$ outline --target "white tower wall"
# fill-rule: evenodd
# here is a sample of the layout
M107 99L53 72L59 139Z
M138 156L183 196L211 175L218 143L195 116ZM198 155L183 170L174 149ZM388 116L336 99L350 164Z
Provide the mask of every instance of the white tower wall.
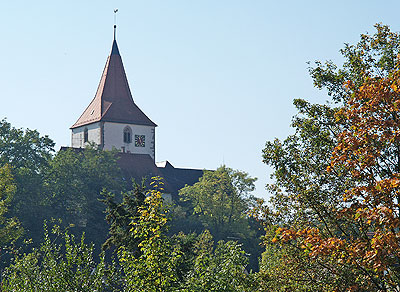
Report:
M71 146L74 148L84 148L84 147L89 144L84 142L84 132L86 128L88 131L88 142L92 142L99 146L101 145L101 129L99 121L98 123L95 123L72 129Z
M104 134L103 138L104 148L102 149L110 150L114 148L127 152L138 154L149 154L155 160L155 127L149 126L129 124L116 123L108 122L104 122ZM131 143L124 143L124 129L128 126L131 130ZM135 135L144 136L144 147L138 147L135 142Z
M99 122L72 129L71 146L74 148L83 148L91 143L97 145L105 150L111 150L115 148L123 152L139 154L149 154L155 161L155 127L141 125L105 122L102 124ZM127 144L124 140L124 130L129 127L131 135L131 142ZM144 147L136 145L135 138L137 135L144 139ZM85 129L87 129L88 135L88 141L84 143L84 135Z

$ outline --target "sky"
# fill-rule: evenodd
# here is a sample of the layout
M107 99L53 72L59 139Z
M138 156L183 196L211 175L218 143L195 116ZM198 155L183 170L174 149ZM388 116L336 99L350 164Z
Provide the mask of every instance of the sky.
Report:
M231 168L248 172L250 176L258 178L254 195L269 198L265 185L272 182L270 176L273 170L262 162L262 150L267 140L283 139L294 132L289 123L296 112L293 105L293 98L302 98L312 102L325 103L328 98L325 92L315 88L308 73L309 62L331 60L338 64L344 62L339 52L345 43L356 43L362 33L375 33L374 24L379 22L389 25L393 31L400 31L399 15L400 1L338 1L198 0L172 0L122 1L114 0L79 1L75 0L27 1L1 1L0 31L2 38L0 49L0 119L6 118L14 127L36 129L43 135L47 135L56 142L56 151L62 146L70 146L70 128L93 99L112 44L114 19L113 9L117 8L117 40L135 103L158 125L156 132L156 161L167 160L176 167L186 167L202 169L215 169L224 164Z

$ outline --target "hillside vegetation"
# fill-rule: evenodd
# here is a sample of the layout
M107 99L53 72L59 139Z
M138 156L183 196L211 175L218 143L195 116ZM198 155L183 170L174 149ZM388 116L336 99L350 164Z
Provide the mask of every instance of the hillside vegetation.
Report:
M388 26L377 24L375 34L363 34L357 44L346 44L341 51L344 58L343 66L339 67L332 62L316 62L308 69L315 86L327 92L327 101L316 105L302 99L293 100L298 113L292 120L293 134L282 140L267 141L262 160L273 168L273 183L266 186L272 197L268 203L252 195L255 179L246 173L223 166L214 171L205 171L203 176L195 185L181 188L178 201L170 203L163 200L163 178L155 177L146 183L132 182L123 177L117 163L117 153L89 147L80 152L69 150L55 153L53 141L33 130L16 129L5 120L0 121L0 251L1 291L400 291L400 35L390 31Z

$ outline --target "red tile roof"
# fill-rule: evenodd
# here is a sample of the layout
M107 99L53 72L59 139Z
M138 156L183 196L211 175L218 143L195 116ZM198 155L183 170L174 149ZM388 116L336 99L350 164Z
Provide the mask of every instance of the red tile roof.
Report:
M111 53L107 60L98 88L95 97L77 121L71 128L71 129L96 122L102 121L109 122L126 123L153 126L158 126L148 118L139 108L134 102L131 93L120 54L118 48L116 40L114 40Z

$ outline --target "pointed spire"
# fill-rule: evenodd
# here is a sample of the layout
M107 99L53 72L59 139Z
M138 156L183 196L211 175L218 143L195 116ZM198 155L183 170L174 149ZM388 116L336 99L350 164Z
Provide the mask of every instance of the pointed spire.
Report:
M112 48L111 53L111 55L120 55L118 47L116 40L116 24L114 24L114 36Z
M114 28L113 33L114 31L113 38L113 43L111 53L111 55L120 55L119 52L118 46L116 40L116 29L117 27L116 22L116 18L118 10L119 9L114 9Z
M119 50L118 47L116 40L114 40L113 43L111 53L111 55L116 55L120 56Z
M111 53L107 60L98 88L95 97L77 121L71 128L76 128L85 125L101 121L106 122L113 122L152 126L158 126L148 118L139 108L134 102L131 93L118 47L115 37L116 33L116 25L114 25L114 38Z

